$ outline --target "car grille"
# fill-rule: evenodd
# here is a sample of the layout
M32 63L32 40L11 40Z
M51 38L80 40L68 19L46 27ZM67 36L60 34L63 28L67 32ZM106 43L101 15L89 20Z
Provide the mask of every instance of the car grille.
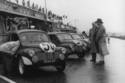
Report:
M82 46L76 46L75 48L77 52L82 52L83 48Z
M42 53L40 52L36 54L37 55L34 55L38 57L38 61L42 61L41 60L46 63L55 62L55 61L58 57L59 56L55 53Z

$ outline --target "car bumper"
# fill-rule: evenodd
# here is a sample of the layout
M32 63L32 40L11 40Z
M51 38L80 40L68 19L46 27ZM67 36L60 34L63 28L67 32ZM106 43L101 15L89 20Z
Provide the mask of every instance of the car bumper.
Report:
M83 52L84 50L83 46L76 46L75 48L75 52Z
M65 58L63 54L55 55L57 54L53 55L38 55L40 56L36 55L35 55L31 58L24 56L22 56L23 61L25 65L30 66L36 64L43 64L41 65L46 64L52 64L56 63L57 60L62 60L62 62Z
M33 64L32 66L37 66L37 67L41 66L45 66L58 65L59 63L57 59L55 62L50 62L38 61L38 62ZM61 60L59 61L63 61L65 60Z

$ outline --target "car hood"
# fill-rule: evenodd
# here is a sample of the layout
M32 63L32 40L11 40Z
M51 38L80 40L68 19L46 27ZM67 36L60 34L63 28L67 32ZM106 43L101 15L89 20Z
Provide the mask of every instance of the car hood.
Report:
M70 39L72 40L66 40L62 42L65 43L73 43L78 45L82 45L82 41L78 40Z
M41 43L39 44L41 49L46 52L54 52L56 48L56 45L50 42L43 42L45 43Z
M42 51L47 52L54 52L56 48L56 45L50 42L39 42L41 43L28 44L23 44L23 46L28 47L37 47L41 49Z

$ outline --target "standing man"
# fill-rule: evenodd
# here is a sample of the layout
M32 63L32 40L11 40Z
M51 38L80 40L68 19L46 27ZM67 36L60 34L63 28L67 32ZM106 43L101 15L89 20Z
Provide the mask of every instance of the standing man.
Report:
M96 61L96 55L98 52L98 50L95 38L96 38L96 35L98 28L97 24L94 22L93 24L92 22L92 27L89 32L90 46L90 52L92 56L92 57L91 61L95 63Z
M104 56L109 54L107 47L106 40L106 31L104 25L103 27L103 23L102 19L98 18L96 22L95 23L97 24L98 28L96 35L95 41L96 39L97 46L99 50L100 60L98 64L104 64Z

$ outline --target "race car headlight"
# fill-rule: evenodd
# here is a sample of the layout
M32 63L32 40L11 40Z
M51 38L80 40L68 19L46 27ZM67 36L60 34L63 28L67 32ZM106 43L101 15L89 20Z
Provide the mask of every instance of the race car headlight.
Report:
M77 46L81 46L83 44L79 42L75 44L79 45Z
M84 41L82 45L86 47L87 46L87 42L86 44Z
M67 52L66 48L61 48L62 53L65 54Z
M28 53L31 57L34 55L35 55L35 51L33 50L29 50Z
M75 46L77 45L74 44L69 44L70 47L73 52L75 50Z
M59 58L62 60L66 59L65 58L64 54L59 54Z

